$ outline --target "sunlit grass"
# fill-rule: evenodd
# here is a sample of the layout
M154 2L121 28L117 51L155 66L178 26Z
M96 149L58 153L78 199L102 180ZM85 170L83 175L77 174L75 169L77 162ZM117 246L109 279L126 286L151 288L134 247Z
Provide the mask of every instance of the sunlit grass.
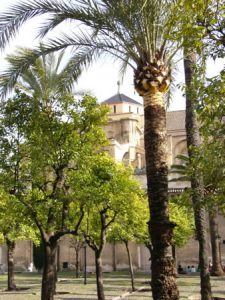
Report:
M54 299L87 300L85 299L97 300L96 291L95 274L88 274L87 285L84 285L83 275L76 279L74 272L60 272L58 275L57 294ZM9 292L5 291L6 288L7 278L6 274L0 276L0 300L40 300L41 278L41 274L35 273L16 273L16 279L17 287L22 289L15 292ZM131 291L129 272L120 272L104 273L104 285L106 297L107 300ZM138 291L125 297L125 299L132 300L147 300L152 299L150 289L149 282L150 278L148 274L141 272L135 273L135 284L137 289L143 287L143 291ZM178 282L180 293L180 300L187 300L189 295L199 293L200 288L199 283L200 281L198 276L192 276L182 275L178 278ZM221 297L225 295L224 278L214 278L211 278L211 280L214 296Z

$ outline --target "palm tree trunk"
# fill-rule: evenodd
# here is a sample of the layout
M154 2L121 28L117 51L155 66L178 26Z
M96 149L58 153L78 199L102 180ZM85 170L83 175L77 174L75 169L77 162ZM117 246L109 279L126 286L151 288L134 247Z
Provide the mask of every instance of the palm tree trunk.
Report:
M10 240L11 239L6 238L7 250L8 268L8 291L16 290L15 278L14 273L14 258L15 242Z
M100 252L96 250L95 253L95 258L96 272L96 276L97 292L98 300L105 300L104 290L103 283L103 277L102 266L101 253L98 253Z
M145 151L146 161L147 183L148 195L150 210L149 230L152 244L152 255L151 260L152 278L151 282L153 298L155 300L175 300L179 299L179 294L176 281L176 271L171 253L172 235L175 224L169 221L168 206L168 181L167 148L166 121L166 113L164 105L164 94L158 91L154 93L152 92L147 93L143 96L144 100L144 108L145 126L144 131Z
M56 259L57 247L57 243L52 243L44 241L43 242L45 252L45 256L43 272L42 277L42 285L41 296L41 300L53 300L56 289L56 277L55 279L56 271Z
M205 209L201 204L204 197L204 192L203 179L201 174L196 170L194 170L194 173L191 178L192 198L193 205L194 209L194 214L197 237L199 244L199 260L201 283L201 300L211 300L211 291L210 278L208 270L208 258L207 243L206 220L206 213ZM191 90L191 86L193 77L194 66L196 63L196 55L194 51L185 55L184 62L185 77L186 89L186 124L187 142L188 152L190 161L194 155L193 149L200 145L200 140L196 114L195 109L196 101L193 90Z
M132 291L135 291L134 278L134 273L133 268L132 259L128 243L128 241L124 241L126 248L128 256L129 265L131 280Z
M221 263L221 255L219 246L218 231L218 225L216 219L216 213L211 211L209 213L209 221L210 233L212 252L212 268L211 275L216 276L223 276L224 274Z

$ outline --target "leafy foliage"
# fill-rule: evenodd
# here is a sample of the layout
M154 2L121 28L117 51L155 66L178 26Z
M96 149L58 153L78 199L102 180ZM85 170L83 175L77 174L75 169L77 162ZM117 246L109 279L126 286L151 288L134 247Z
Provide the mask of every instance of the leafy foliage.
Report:
M105 121L106 108L97 104L94 98L86 96L81 100L74 103L74 99L69 96L64 98L64 101L58 102L56 106L49 106L44 109L38 105L40 102L19 92L17 96L6 103L5 110L3 110L1 132L3 136L1 147L2 156L1 163L1 181L8 193L13 193L24 206L25 211L35 222L42 234L45 232L56 231L65 227L69 231L69 226L74 227L74 219L80 212L80 206L73 194L71 189L67 184L67 179L68 175L71 170L79 170L81 165L85 164L85 157L89 158L100 150L102 146L106 141L103 131L100 127ZM76 203L77 214L70 215L70 225L63 221L63 209L68 208L74 200ZM33 103L37 104L33 107ZM27 100L29 101L24 105Z
M175 245L179 247L181 247L185 245L190 237L192 237L194 233L194 221L193 210L189 208L191 207L186 207L183 205L178 205L178 204L175 198L170 204L170 215L171 219L176 225L174 232L173 240Z
M136 195L131 193L129 199L129 203L128 203L125 211L121 214L119 214L112 227L109 233L108 238L109 241L117 241L121 242L126 241L124 242L132 241L138 243L149 243L148 225L149 215L147 200L142 194Z
M169 35L172 40L176 40L180 41L183 40L183 45L185 48L194 49L196 50L198 54L202 54L203 47L209 56L216 57L224 57L225 26L224 19L224 15L225 9L224 4L222 0L211 0L207 1L201 0L194 1L188 0L178 0L173 10L176 11L170 21L171 25L174 29ZM176 24L178 26L173 26Z
M86 170L86 174L84 173L79 177L74 177L76 184L80 184L79 192L81 199L85 200L83 208L85 212L85 218L81 230L89 245L94 250L102 248L106 240L101 238L111 232L112 225L118 222L123 216L135 214L134 208L142 202L138 197L142 197L142 192L139 185L132 177L132 172L130 168L127 168L122 165L115 163L112 158L111 158L105 154L101 154L90 161L90 168Z
M24 208L15 196L8 193L3 189L5 188L1 186L0 189L0 241L3 243L6 237L11 241L15 241L19 240L30 239L35 243L39 243L39 237L38 232L29 216L24 209Z

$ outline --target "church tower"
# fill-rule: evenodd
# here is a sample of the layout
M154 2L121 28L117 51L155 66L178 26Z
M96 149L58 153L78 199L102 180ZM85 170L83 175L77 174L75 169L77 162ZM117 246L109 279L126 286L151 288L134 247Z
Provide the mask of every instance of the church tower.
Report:
M110 107L109 121L104 129L108 138L110 141L110 145L107 150L108 150L110 155L115 158L116 161L123 161L127 165L131 165L135 168L140 169L144 167L144 153L143 130L143 105L135 100L121 93L119 93L102 102Z

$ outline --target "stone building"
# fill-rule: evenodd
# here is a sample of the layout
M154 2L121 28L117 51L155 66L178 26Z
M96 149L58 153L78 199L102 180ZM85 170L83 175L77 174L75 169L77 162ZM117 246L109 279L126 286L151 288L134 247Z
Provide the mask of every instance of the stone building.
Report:
M106 100L102 103L109 105L110 109L109 119L108 123L105 127L105 131L110 142L110 146L106 149L113 158L117 161L122 162L126 165L132 165L135 170L136 177L142 184L145 189L146 184L145 165L144 142L144 126L143 105L140 103L122 94L117 94ZM169 167L173 164L178 162L176 158L177 154L187 154L186 136L185 127L185 111L175 111L171 112L167 112L167 125L168 147L168 163ZM169 189L178 188L183 188L188 186L188 182L169 182ZM169 178L173 178L171 174Z
M104 128L108 138L111 144L105 150L117 161L134 167L136 177L141 183L144 189L146 188L145 162L143 129L144 125L143 108L142 104L130 98L123 94L117 94L104 101L103 104L109 105L110 111L108 124ZM167 112L167 128L168 150L168 163L169 167L175 163L182 163L182 161L178 161L176 157L179 154L187 154L185 123L185 111L174 111L172 112ZM108 244L105 249L103 255L104 270L121 269L128 267L128 261L125 248L122 244ZM177 250L177 261L182 263L182 265L198 265L198 243L192 238L185 247ZM68 237L64 237L59 245L58 258L57 260L60 270L63 266L74 267L75 263L75 250L70 245ZM16 247L15 260L18 269L27 269L32 261L32 244L28 241L23 242L18 242ZM131 244L131 250L133 262L135 268L149 270L150 266L149 255L147 248L142 245ZM94 270L94 255L91 249L82 249L80 259L81 267L84 263L84 250L87 251L87 263L89 272ZM169 182L169 193L171 194L179 192L184 188L188 186L189 182ZM5 246L0 246L0 265L4 270L6 267L6 250ZM225 257L225 234L221 239L221 252ZM220 226L225 229L225 223L224 218L220 217ZM210 245L208 242L209 253L210 258Z

